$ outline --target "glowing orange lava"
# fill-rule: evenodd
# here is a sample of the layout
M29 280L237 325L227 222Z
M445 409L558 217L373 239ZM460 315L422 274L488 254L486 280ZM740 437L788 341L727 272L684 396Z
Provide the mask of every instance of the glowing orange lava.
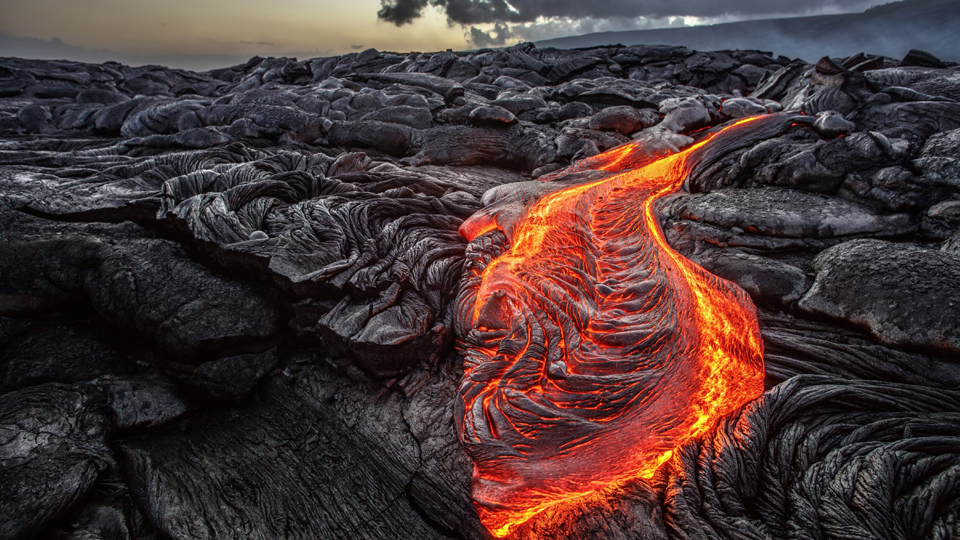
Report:
M691 167L707 156L707 145L734 141L751 128L749 118L684 151L653 162L633 143L583 161L542 185L532 182L504 194L462 225L461 232L471 243L459 304L458 334L466 362L457 405L461 441L474 460L473 498L483 524L498 538L543 510L634 478L650 478L678 446L710 429L716 421L763 392L763 349L753 304L743 290L688 261L668 245L656 216L655 201L680 189ZM563 176L584 171L605 173L578 185L562 185Z

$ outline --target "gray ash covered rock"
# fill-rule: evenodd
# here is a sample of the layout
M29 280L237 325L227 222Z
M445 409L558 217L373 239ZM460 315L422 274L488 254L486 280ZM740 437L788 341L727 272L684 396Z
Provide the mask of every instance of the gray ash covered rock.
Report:
M704 437L684 445L651 481L636 480L542 512L514 531L512 538L943 538L958 535L956 478L960 408L960 69L918 50L899 60L863 54L809 64L757 51L696 52L682 47L644 46L559 50L523 45L499 50L401 54L372 50L311 60L255 57L245 64L201 73L156 67L0 58L0 536L7 538L197 539L204 538L488 538L469 496L472 464L459 442L452 405L462 368L452 337L456 292L472 256L458 227L490 201L489 189L539 179L574 183L603 177L577 161L632 141L650 158L679 151L742 118L784 111L795 121L756 144L730 144L691 169L683 190L657 206L665 237L684 256L744 289L759 308L769 391Z
M869 329L881 343L922 348L954 356L960 354L960 288L955 286L960 276L960 257L953 251L867 239L842 243L821 253L814 261L816 279L800 303L801 309L854 322Z

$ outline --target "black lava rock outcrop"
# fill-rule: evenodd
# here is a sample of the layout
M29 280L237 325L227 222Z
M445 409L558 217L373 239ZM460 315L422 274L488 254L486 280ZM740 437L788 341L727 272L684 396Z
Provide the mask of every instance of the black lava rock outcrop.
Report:
M945 538L957 535L957 463L960 445L960 70L920 50L898 60L863 54L808 64L757 51L696 52L682 47L616 46L566 51L523 45L500 50L401 54L369 50L326 59L254 58L242 65L199 73L153 66L0 59L0 535L4 538L198 539L205 538L487 538L470 497L471 462L459 443L452 404L463 367L453 342L455 299L464 269L475 256L457 230L464 221L516 182L552 179L571 164L575 182L601 177L582 159L635 140L649 158L676 152L745 117L787 111L793 119L757 144L730 144L690 170L683 191L656 206L666 238L682 255L745 289L759 309L768 391L704 437L681 447L651 481L637 480L540 513L515 531L512 538Z

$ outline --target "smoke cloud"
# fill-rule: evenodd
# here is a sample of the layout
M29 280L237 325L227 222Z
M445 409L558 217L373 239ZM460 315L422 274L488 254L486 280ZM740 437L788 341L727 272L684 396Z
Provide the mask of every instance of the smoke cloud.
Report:
M812 0L801 2L794 0L737 0L720 2L716 0L549 0L491 0L382 0L382 7L378 14L382 20L399 25L410 23L421 16L424 9L429 5L440 7L452 23L464 25L501 22L506 23L527 23L542 18L568 18L572 19L593 18L657 18L685 16L700 17L781 15L857 9L867 4L864 0Z
M399 26L413 22L413 20L422 16L422 11L428 4L428 0L381 0L382 7L378 12L378 18L382 20L387 21Z
M470 26L470 41L480 48L495 46L502 46L506 44L506 40L515 36L508 25L498 22L492 31L486 32L474 26Z
M734 18L801 15L829 12L855 11L877 2L868 0L808 0L800 3L795 0L671 0L393 0L381 0L381 8L378 13L379 19L400 26L411 23L423 15L424 10L431 6L440 9L447 17L449 23L469 27L469 39L478 46L502 45L510 38L526 38L530 35L550 35L542 26L557 30L565 26L575 30L579 27L615 26L621 29L639 29L653 27L652 23L665 22L669 25L686 17L709 18ZM475 24L495 24L493 31L484 31Z

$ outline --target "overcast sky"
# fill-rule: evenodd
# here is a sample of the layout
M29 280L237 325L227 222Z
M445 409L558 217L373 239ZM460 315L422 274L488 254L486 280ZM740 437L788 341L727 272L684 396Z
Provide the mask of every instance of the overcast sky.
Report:
M405 0L356 0L348 1L319 0L0 0L0 56L72 59L95 62L115 60L133 64L154 63L194 69L206 69L239 63L254 55L293 55L302 59L374 48L401 52L475 48L602 31L703 24L757 18L861 11L885 0L541 0Z

